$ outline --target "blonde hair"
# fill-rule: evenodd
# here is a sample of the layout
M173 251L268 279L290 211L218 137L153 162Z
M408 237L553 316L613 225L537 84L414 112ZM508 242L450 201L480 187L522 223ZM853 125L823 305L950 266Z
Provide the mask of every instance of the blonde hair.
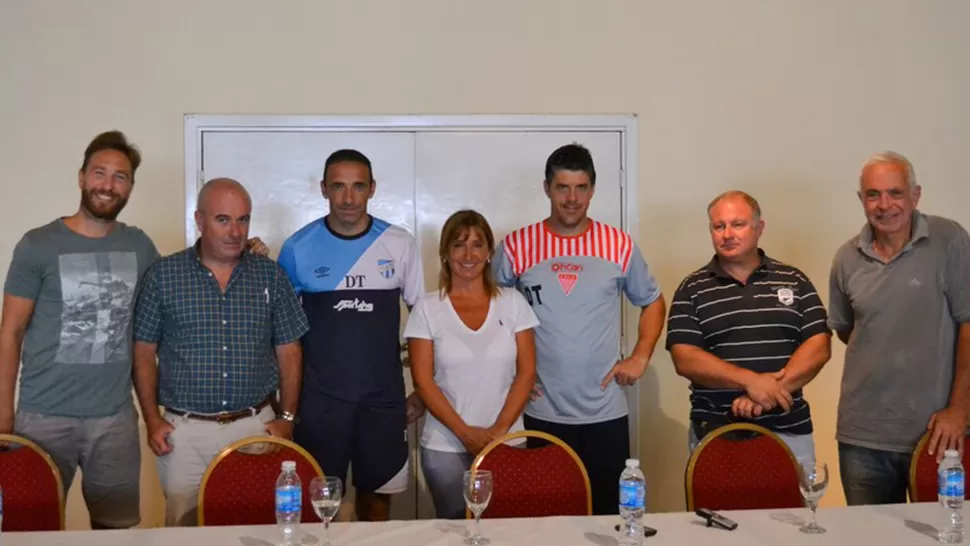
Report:
M740 198L753 210L753 220L756 224L760 220L762 212L758 202L752 195L740 190L731 190L723 193L714 198L709 204L707 208L708 215L710 213L711 209L721 201L725 199L736 197Z
M448 261L450 250L454 243L466 237L471 230L477 231L484 238L490 257L495 247L494 235L485 217L476 211L465 209L452 214L446 221L442 229L439 245L439 256L441 264L438 287L442 296L450 292L452 287L452 280L451 271ZM483 271L483 282L485 290L490 298L496 297L499 291L491 269L487 264Z

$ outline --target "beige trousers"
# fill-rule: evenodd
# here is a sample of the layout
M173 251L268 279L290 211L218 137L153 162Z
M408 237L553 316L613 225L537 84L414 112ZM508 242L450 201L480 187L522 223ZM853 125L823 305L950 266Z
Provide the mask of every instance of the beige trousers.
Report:
M197 420L169 414L164 417L174 428L167 441L174 448L167 454L157 458L157 468L166 501L166 526L195 526L197 522L197 511L198 493L202 477L209 463L229 444L248 437L266 435L264 424L276 418L270 405L255 416L243 418L228 424Z

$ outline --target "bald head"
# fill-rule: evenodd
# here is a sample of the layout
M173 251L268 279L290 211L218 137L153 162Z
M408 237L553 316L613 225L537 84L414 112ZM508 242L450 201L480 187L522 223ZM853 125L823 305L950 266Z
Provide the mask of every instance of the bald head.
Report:
M229 178L216 178L206 182L200 191L197 200L197 211L202 212L211 209L214 203L222 200L228 195L243 199L251 209L251 199L247 190L236 180Z
M248 235L252 205L250 196L244 187L237 181L227 178L218 178L206 182L201 189L197 200L196 223L201 236L201 246L204 260L233 265L238 260L244 251Z

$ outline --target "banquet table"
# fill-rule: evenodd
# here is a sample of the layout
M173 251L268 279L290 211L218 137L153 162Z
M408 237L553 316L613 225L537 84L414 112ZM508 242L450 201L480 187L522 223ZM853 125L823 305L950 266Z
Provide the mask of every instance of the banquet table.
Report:
M935 544L940 518L939 506L934 503L824 508L818 509L817 522L828 531L823 534L811 535L800 532L799 527L809 516L808 509L729 511L721 512L739 524L733 531L706 526L703 519L691 513L646 514L642 523L658 530L657 535L643 540L646 546L712 544L719 546L746 545L789 545L914 546ZM280 542L275 526L232 526L196 528L156 528L110 531L78 531L3 533L0 537L1 546L161 546L273 546ZM598 545L616 545L619 535L613 528L620 521L618 516L592 516L515 519L482 519L482 533L495 545ZM460 545L474 521L417 520L409 521L333 523L329 533L333 545ZM301 524L303 546L322 545L323 527L318 521Z

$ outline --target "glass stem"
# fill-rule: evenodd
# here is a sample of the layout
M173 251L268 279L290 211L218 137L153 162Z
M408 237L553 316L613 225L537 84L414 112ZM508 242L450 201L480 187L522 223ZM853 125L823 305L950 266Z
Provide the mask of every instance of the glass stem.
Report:
M479 538L483 535L481 535L480 522L481 512L476 512L475 517L475 536Z
M816 517L816 506L817 506L815 502L811 502L810 504L811 512L811 527L814 527L813 528L817 526Z
M329 545L330 544L330 540L329 529L330 518L324 518L325 531L324 535L325 539L324 543L325 545Z

